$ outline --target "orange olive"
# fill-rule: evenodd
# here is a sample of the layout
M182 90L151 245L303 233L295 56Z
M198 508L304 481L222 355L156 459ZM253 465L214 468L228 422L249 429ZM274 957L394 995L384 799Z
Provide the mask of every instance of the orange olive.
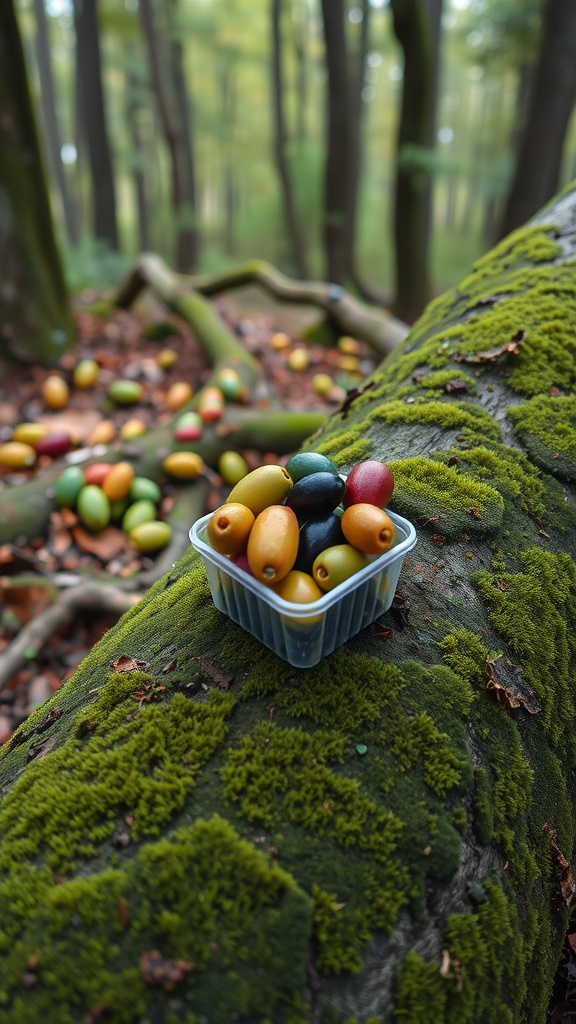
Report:
M299 524L295 513L285 505L270 505L257 515L248 539L247 552L248 561L253 575L263 583L276 583L288 574L294 565L298 549L299 533Z
M249 508L239 503L228 503L215 510L207 526L207 535L210 545L218 552L225 555L235 555L245 550L251 530L255 521L255 516Z
M176 411L188 401L192 396L192 389L189 383L183 381L179 381L171 385L166 394L165 401L166 407L171 411Z
M85 445L90 446L100 444L107 444L115 437L116 429L114 423L110 420L101 420L94 428L85 440Z
M110 470L103 479L101 486L108 499L112 502L117 501L123 498L129 493L134 477L134 470L131 464L127 462L117 462Z
M395 539L395 532L394 525L388 514L382 509L374 505L366 503L358 503L350 506L345 510L341 518L341 526L348 543L359 550L369 554L382 554L386 552L393 546Z
M42 395L45 405L52 410L58 410L63 408L67 405L69 397L69 390L68 386L62 377L54 374L48 376L45 380L42 386Z

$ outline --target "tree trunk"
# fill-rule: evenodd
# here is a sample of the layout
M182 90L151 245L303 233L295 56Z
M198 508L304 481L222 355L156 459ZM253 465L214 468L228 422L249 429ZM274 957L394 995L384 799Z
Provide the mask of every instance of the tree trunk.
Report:
M562 157L566 132L576 100L576 4L571 0L546 0L538 66L533 79L532 92L520 145L518 149L516 166L501 223L501 236L517 227L553 196L559 185Z
M34 0L34 11L36 23L36 45L37 59L46 147L53 175L60 197L64 227L70 244L75 247L79 242L78 223L61 156L62 143L58 122L48 29L45 8L43 0Z
M346 281L349 246L347 215L349 210L350 182L350 99L343 0L322 0L322 6L328 79L328 126L325 165L324 194L324 242L327 278L331 283L342 284Z
M147 252L151 247L148 210L149 206L147 194L146 177L144 172L145 154L139 121L139 115L143 108L137 97L142 86L135 71L135 62L132 56L131 67L126 76L126 122L131 144L132 175L136 210L138 247L140 252Z
M443 0L426 0L426 13L430 29L431 51L431 62L430 87L428 105L428 120L426 138L427 146L430 156L436 151L437 137L437 111L441 72L441 55ZM431 240L434 223L434 177L429 173L425 186L424 231L424 250L428 261Z
M576 887L570 866L575 837L576 593L576 283L574 277L576 192L574 188L533 223L504 241L453 290L430 305L407 339L306 445L334 458L343 472L365 458L385 459L397 484L390 506L417 523L418 545L406 559L391 609L312 669L294 669L213 608L200 559L191 551L99 643L58 693L15 733L0 759L0 899L3 904L0 1024L108 1019L118 1022L199 1019L281 1024L348 1020L448 1024L543 1024Z
M84 125L92 186L94 236L115 251L119 249L114 171L106 121L96 0L74 0L74 6L77 49L76 55L82 120Z
M398 132L394 213L394 234L396 289L395 312L402 319L410 323L420 314L429 297L428 262L426 248L427 219L426 208L429 171L427 157L432 78L432 57L430 28L423 0L391 0L394 31L404 53L404 72Z
M197 256L197 237L195 225L186 223L190 210L194 211L194 195L190 193L191 182L190 171L185 169L188 165L179 114L166 68L171 66L171 59L165 54L166 38L160 30L155 13L154 0L141 0L139 7L142 21L142 27L148 51L151 83L155 94L162 130L170 158L171 188L171 201L175 227L175 263L177 271L186 272L194 266Z
M73 325L67 292L56 242L38 137L28 85L24 56L13 3L5 2L0 7L0 358L35 361L43 365L55 364L73 339Z
M289 242L293 268L297 275L303 279L309 277L306 262L306 249L293 189L288 150L288 140L285 122L281 22L282 18L282 0L272 0L271 9L272 41L272 56L271 60L273 108L274 155L280 182L284 219Z
M174 22L177 9L177 0L169 0L167 11L170 46L170 56L169 63L171 68L175 106L180 130L182 171L183 175L185 203L181 213L184 219L183 227L187 229L188 249L183 260L190 271L196 270L198 265L200 242L197 214L196 179L194 156L192 111L184 64L184 50L181 42L176 33Z

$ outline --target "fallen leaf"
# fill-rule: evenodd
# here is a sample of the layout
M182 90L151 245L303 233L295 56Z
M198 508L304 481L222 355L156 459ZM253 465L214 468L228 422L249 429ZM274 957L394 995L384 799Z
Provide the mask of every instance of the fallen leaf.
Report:
M557 831L546 823L542 826L544 831L550 835L552 848L555 852L557 861L560 867L560 890L563 902L566 907L570 907L573 899L576 894L576 882L572 874L571 867L565 856L560 849L557 842Z
M206 675L216 683L221 688L225 690L229 689L234 677L228 674L223 671L215 660L207 656L199 656L194 659L199 662Z
M142 671L148 664L146 661L125 655L122 655L110 662L110 666L118 672L125 672Z
M510 342L499 347L472 354L455 353L453 356L454 361L458 362L473 363L488 363L496 361L504 356L518 356L520 349L520 344L525 335L525 331L518 331L513 337Z
M456 379L446 382L444 388L445 392L450 393L467 393L469 389L468 382L461 379Z
M124 532L114 527L108 527L96 534L89 533L80 526L76 526L72 530L75 543L81 550L94 555L103 561L107 562L129 549L128 541Z
M144 981L151 986L159 986L169 992L193 970L193 965L187 961L174 959L165 959L158 951L152 950L141 954L139 961L140 971Z
M539 713L541 709L531 689L525 680L522 669L508 661L502 654L493 659L486 659L486 664L489 675L488 681L486 685L487 689L495 691L497 699L512 708L522 707L531 714Z

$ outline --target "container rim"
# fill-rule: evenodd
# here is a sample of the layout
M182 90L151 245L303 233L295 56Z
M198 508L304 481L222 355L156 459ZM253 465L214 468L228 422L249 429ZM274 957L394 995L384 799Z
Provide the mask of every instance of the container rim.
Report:
M417 541L416 529L411 522L398 514L386 509L395 526L404 534L404 538L387 552L379 556L373 556L369 564L315 601L303 604L288 601L280 597L259 581L249 575L228 558L215 551L204 539L207 525L213 513L209 513L194 522L189 532L191 545L205 561L212 563L249 591L260 598L270 607L278 612L296 619L308 619L313 615L325 612L362 584L384 570L414 547Z

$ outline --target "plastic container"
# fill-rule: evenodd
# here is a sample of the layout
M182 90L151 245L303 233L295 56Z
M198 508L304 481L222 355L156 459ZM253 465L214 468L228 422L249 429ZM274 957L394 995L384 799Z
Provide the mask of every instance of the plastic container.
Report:
M410 521L386 509L396 528L397 542L391 550L380 556L374 556L368 565L316 601L308 604L298 604L284 600L224 556L215 551L206 540L206 529L211 513L194 522L189 534L192 546L201 556L205 565L211 592L216 607L291 665L301 668L311 667L385 612L392 603L404 555L416 544L416 532Z

